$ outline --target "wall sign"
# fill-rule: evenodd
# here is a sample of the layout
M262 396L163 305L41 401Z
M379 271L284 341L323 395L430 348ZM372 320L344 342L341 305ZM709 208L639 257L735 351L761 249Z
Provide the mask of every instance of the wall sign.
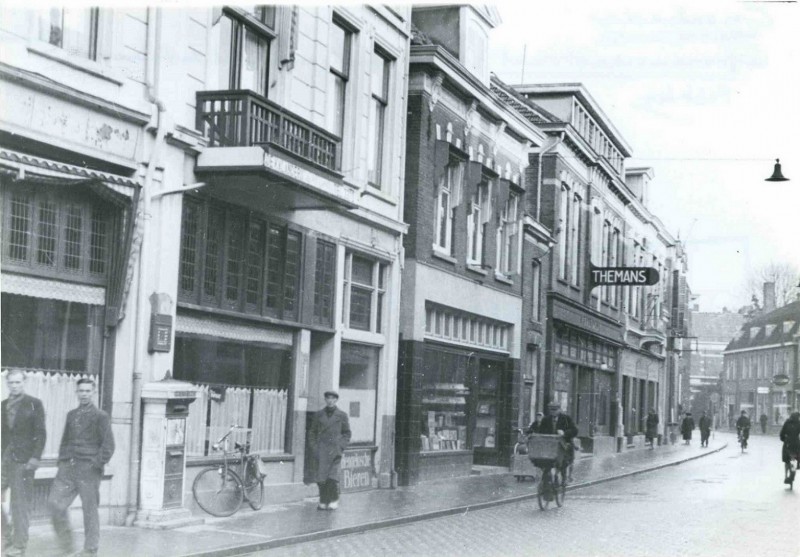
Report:
M649 267L596 267L590 264L589 269L589 289L603 285L653 285L659 283L659 272L655 268Z
M150 335L148 345L149 352L168 352L171 350L172 328L172 315L154 314L151 317Z

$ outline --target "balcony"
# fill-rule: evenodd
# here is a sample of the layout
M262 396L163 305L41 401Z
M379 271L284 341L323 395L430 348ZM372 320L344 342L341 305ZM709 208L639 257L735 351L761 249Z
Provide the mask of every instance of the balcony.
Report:
M332 172L338 172L340 168L341 139L325 130L311 123L269 100L249 90L198 91L196 106L196 128L209 138L209 147L244 147L269 145L280 149L313 165Z

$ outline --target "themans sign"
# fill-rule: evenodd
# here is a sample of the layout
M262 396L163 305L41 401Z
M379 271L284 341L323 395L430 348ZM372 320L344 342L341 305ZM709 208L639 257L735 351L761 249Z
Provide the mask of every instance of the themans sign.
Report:
M589 273L589 289L603 285L652 285L658 283L659 279L659 273L655 268L649 267L596 267L590 264Z

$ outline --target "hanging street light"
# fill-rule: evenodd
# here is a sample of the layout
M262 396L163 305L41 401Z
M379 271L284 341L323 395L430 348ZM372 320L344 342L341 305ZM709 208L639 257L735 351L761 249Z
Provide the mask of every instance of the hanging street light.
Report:
M788 181L789 179L783 176L781 170L781 166L779 160L780 159L776 159L776 164L775 162L773 174L768 178L764 181L777 182Z

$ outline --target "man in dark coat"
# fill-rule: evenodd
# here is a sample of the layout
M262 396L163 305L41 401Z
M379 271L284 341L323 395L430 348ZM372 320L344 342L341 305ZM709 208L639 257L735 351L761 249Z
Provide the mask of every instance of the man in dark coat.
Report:
M796 470L791 470L791 459L800 460L800 412L793 412L783 425L779 435L780 440L783 442L782 455L782 460L785 465L785 483L789 484L793 483Z
M691 441L692 435L695 425L691 412L686 412L685 416L681 424L681 431L685 444L689 445Z
M698 423L701 435L701 447L707 447L710 435L711 425L711 418L707 416L706 411L703 411Z
M740 416L737 420L736 425L738 436L741 441L743 438L744 446L746 449L750 431L751 426L751 422L745 410L742 410Z
M29 505L33 498L33 481L35 471L38 467L46 439L45 417L42 401L24 393L25 373L20 370L10 370L6 378L9 394L8 398L2 401L2 493L10 488L10 497L11 523L3 509L2 516L2 528L4 555L11 556L24 555L27 546L29 525Z
M568 476L569 481L572 481L572 466L574 459L574 448L572 441L578 434L578 430L570 416L562 412L560 404L554 401L548 404L548 415L543 418L539 424L538 433L543 434L555 434L562 435L564 439L564 447L566 454L566 463L569 467Z
M762 431L762 434L766 434L768 419L767 415L764 413L762 413L759 419Z
M339 396L335 391L328 391L324 393L326 406L314 414L309 431L309 446L313 471L313 478L319 488L319 501L318 510L335 510L339 503L339 480L341 459L344 450L350 442L351 436L348 415L336 407Z
M658 429L659 419L655 409L651 408L649 411L646 421L646 440L650 442L651 448L652 450L658 437Z
M49 503L52 521L62 550L67 554L74 550L73 536L69 521L68 508L78 495L81 499L84 523L84 549L81 555L96 555L99 543L99 489L104 467L113 455L115 448L109 415L95 406L92 401L96 386L92 379L83 377L76 382L79 407L68 412L59 451L57 473L50 490Z

